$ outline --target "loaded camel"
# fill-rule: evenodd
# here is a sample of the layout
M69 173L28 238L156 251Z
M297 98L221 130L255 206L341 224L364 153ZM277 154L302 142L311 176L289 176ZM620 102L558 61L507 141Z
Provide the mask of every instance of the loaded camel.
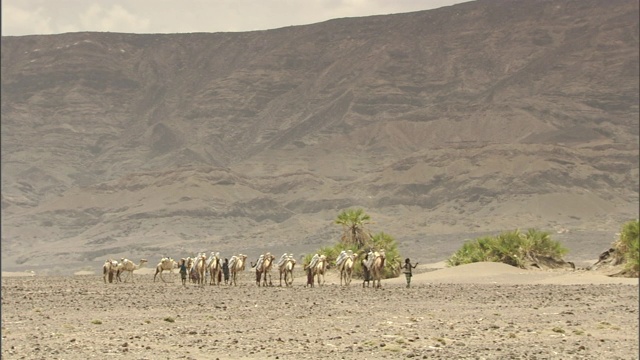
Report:
M280 278L280 287L284 276L285 286L291 286L293 281L293 272L296 262L292 254L284 253L281 257L277 264L279 270Z
M187 273L187 276L190 280L195 282L195 281L192 277L191 270L193 267L193 263L194 265L195 258L189 257L187 257L185 261Z
M107 282L107 278L109 283L112 283L114 279L114 275L116 275L118 268L118 262L115 260L109 259L107 260L106 260L103 266L103 278L105 285Z
M211 252L208 262L207 268L210 275L210 285L220 285L221 264L220 261L219 252L215 253Z
M267 286L267 277L269 278L268 285L273 286L271 279L271 271L274 259L276 258L269 252L261 255L256 265L256 282L259 287L261 282L261 277L263 277L262 282L262 286Z
M382 250L379 252L377 251L373 253L373 259L371 264L369 268L373 282L373 288L381 288L381 279L383 275L385 262L386 258L384 250ZM371 252L369 255L371 256ZM377 285L376 283L377 280Z
M190 269L190 274L192 282L196 283L200 285L204 285L205 281L206 265L206 253L200 253L197 257L193 259L192 265Z
M324 273L325 275L327 265L326 256L324 255L315 254L311 260L310 264L303 269L307 272L307 284L314 288L314 280L317 275L317 281L320 286L324 285Z
M131 279L132 284L134 282L133 271L140 269L148 261L145 259L141 259L139 264L135 264L130 260L124 258L117 270L116 277L120 280L120 275L125 272L127 272L127 276L125 277L124 282L127 282L128 279Z
M342 286L344 280L344 286L349 286L352 278L352 274L355 261L357 254L354 254L352 250L342 251L336 261L336 265L340 273L340 285Z
M163 271L169 271L171 275L172 273L173 275L173 269L177 269L178 268L178 264L176 261L171 258L164 257L161 260L157 265L156 267L156 271L154 275L154 282L156 281L156 277L159 273L160 274L160 278L163 282L167 282L163 279L162 275Z
M237 284L237 273L245 270L246 261L247 255L241 254L232 256L229 262L229 268L231 275L231 280L234 286L238 285Z

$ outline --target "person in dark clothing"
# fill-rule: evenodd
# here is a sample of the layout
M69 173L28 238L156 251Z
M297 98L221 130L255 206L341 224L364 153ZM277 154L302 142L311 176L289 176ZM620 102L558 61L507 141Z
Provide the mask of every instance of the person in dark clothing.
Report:
M409 258L405 258L405 263L403 267L403 271L405 274L407 285L406 287L409 288L410 286L411 279L412 275L412 268L414 268L418 265L417 261L415 265L412 265Z
M181 259L179 266L179 270L181 277L181 279L183 286L186 286L187 274L187 266L185 258Z
M362 261L363 277L363 283L362 285L364 289L366 283L366 287L370 287L371 276L370 271L367 267L366 265L368 262L368 253L367 253Z
M229 265L228 260L229 259L225 258L222 267L222 273L223 271L225 285L229 284L228 283L229 277Z

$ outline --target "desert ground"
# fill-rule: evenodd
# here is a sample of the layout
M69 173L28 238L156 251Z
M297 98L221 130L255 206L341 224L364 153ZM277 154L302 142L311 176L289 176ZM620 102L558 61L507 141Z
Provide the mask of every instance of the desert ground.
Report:
M313 356L331 359L385 359L408 358L435 359L638 359L639 344L638 327L638 279L610 277L601 271L573 270L523 270L503 264L479 263L445 269L444 263L418 264L409 289L404 277L382 280L382 289L362 288L362 280L354 278L349 287L340 286L339 276L330 269L323 286L305 287L306 280L298 268L292 287L279 287L277 270L273 272L274 287L257 287L250 269L242 273L237 286L181 285L178 274L164 274L165 282L153 282L153 269L140 269L135 274L134 282L105 284L99 275L47 276L13 273L2 273L2 359L75 359L98 358L158 359L299 359Z

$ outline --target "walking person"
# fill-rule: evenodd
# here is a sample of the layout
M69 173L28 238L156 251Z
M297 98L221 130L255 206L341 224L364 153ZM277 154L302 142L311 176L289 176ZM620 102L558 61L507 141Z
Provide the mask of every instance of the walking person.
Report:
M187 266L186 261L183 257L180 261L179 267L179 271L181 276L181 279L183 286L186 286L187 274Z
M224 279L225 285L228 285L229 277L229 265L228 260L229 259L225 258L222 267L222 272L224 276Z
M363 282L362 287L365 288L365 282L367 287L369 287L370 286L371 276L369 268L367 266L369 263L368 259L369 255L367 253L362 261L363 277Z
M405 287L410 288L411 279L412 275L412 269L416 267L418 265L417 261L413 266L411 263L409 258L405 258L405 263L403 267L403 271L405 274L407 285Z

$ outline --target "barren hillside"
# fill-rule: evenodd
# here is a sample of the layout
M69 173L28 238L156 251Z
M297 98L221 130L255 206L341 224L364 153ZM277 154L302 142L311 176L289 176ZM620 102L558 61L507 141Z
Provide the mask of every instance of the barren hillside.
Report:
M374 218L369 230L391 234L400 242L402 251L421 254L424 260L440 260L467 238L482 233L532 227L550 231L570 230L560 236L580 258L580 241L598 241L606 249L623 221L638 217L639 156L639 13L637 1L477 1L428 11L391 15L341 19L311 25L252 32L171 34L72 33L42 36L2 37L2 270L44 269L44 258L67 263L47 270L62 273L82 268L98 269L106 257L149 258L152 263L162 255L185 256L198 251L244 252L253 256L264 250L305 253L337 241L341 228L331 223L341 209L361 207Z

